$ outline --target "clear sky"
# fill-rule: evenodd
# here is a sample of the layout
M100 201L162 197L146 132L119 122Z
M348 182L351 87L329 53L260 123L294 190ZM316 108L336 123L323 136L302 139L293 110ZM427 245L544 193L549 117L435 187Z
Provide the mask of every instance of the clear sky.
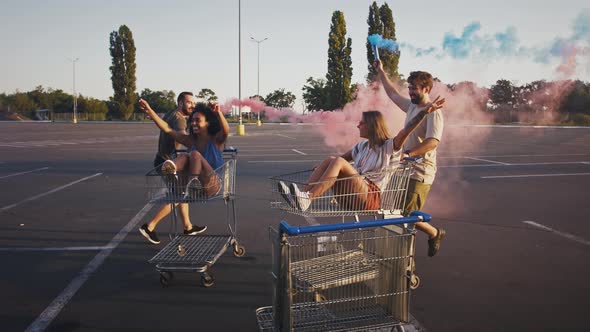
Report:
M72 92L72 58L80 58L76 64L76 90L83 95L104 99L112 95L110 76L109 34L124 23L132 30L137 50L137 92L143 89L199 92L201 88L211 88L223 101L238 97L239 50L238 45L238 0L170 0L164 1L136 0L69 1L0 0L0 39L1 43L0 92L28 91L39 85ZM488 87L499 79L508 79L519 84L541 79L577 78L586 81L590 80L590 3L579 0L497 0L491 1L469 0L425 0L421 1L388 1L395 20L397 41L402 45L399 71L406 76L410 70L428 70L446 84L469 80ZM301 109L301 89L308 77L324 78L327 70L327 43L332 13L337 9L345 14L348 36L352 38L353 82L364 82L367 71L366 48L368 8L373 1L357 0L299 0L295 1L269 0L241 0L242 66L242 99L257 93L257 46L248 38L267 39L260 47L260 92L263 96L281 87L299 96L294 109ZM576 54L569 53L569 72L556 71L561 62L558 48L572 44ZM417 53L417 49L430 50L427 55Z

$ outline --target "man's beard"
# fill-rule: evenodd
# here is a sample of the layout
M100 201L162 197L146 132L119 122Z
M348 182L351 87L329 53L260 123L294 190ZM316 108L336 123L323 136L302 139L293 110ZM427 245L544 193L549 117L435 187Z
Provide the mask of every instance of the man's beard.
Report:
M424 100L424 95L414 95L410 97L412 103L417 105L421 104Z

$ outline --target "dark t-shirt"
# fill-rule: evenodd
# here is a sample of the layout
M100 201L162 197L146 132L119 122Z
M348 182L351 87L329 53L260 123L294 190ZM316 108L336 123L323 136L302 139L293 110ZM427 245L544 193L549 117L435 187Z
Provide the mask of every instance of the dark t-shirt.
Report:
M159 165L168 159L172 159L172 154L176 147L175 141L173 137L161 131L160 132L158 144L158 152L155 158L154 163L154 167ZM172 110L164 115L163 119L168 125L172 129L176 131L187 131L187 120L180 111Z

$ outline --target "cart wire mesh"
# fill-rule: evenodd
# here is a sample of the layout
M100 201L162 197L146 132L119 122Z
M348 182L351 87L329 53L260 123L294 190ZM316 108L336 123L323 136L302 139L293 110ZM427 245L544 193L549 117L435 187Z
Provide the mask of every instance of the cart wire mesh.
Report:
M324 232L307 235L287 236L272 228L270 230L273 246L274 303L272 308L261 308L258 316L259 327L270 326L269 318L279 331L364 331L386 326L391 327L400 325L409 320L409 307L411 267L414 254L414 231L404 227L380 227Z
M232 200L235 195L236 152L223 152L224 162L221 166L214 170L208 183L204 185L198 179L196 175L191 175L186 172L179 172L176 174L164 174L161 169L161 164L150 170L146 175L146 189L148 201L160 203L187 203L204 202L217 199Z
M297 202L299 198L292 189L295 185L302 191L309 184L308 180L314 170L308 170L281 175L270 178L271 186L271 207L290 213L307 217L320 217L374 215L384 212L391 214L400 214L403 209L410 177L413 171L414 162L402 162L381 172L369 173L346 178L339 178L331 181L310 183L316 185L325 185L330 188L323 194L313 199L309 208L304 211L299 208ZM375 187L366 193L359 193L354 190L356 186L355 182L371 180L376 177L383 178L385 185L381 190ZM284 183L285 187L290 188L289 192L285 192L281 187ZM377 204L367 202L372 200L376 200Z

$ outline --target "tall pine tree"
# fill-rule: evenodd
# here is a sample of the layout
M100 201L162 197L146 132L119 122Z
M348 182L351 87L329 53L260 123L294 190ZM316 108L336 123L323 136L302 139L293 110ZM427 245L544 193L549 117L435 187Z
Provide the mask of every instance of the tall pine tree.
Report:
M396 41L395 28L395 23L393 19L392 11L386 2L380 8L375 1L369 8L369 15L367 22L369 26L368 31L368 36L376 33L381 35L384 38ZM399 50L394 53L392 53L386 50L380 49L379 52L380 59L383 65L385 72L393 79L399 78L398 67L400 55ZM372 66L374 59L373 49L367 40L367 46L368 72L367 81L373 81L376 73Z
M351 88L352 72L351 47L352 42L351 38L346 39L346 23L342 11L335 11L332 16L331 27L329 37L328 62L328 71L326 75L326 80L327 102L326 109L331 110L341 108L347 103L352 100Z
M122 118L126 120L130 118L133 112L134 106L137 100L136 89L136 69L135 56L136 50L131 30L125 25L121 25L118 31L113 31L110 35L110 53L112 57L112 64L110 67L112 84L114 92L113 101L115 105L115 112L114 116Z

